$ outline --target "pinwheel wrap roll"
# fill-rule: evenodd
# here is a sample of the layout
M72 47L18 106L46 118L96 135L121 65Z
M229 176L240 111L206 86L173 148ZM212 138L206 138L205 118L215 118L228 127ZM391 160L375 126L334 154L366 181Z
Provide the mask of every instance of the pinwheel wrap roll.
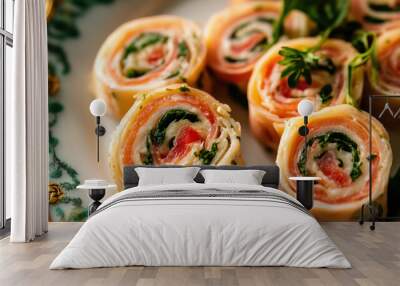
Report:
M377 39L376 50L376 56L379 67L378 71L374 70L371 63L369 63L368 70L368 77L370 85L372 89L372 93L376 95L398 95L400 92L400 68L399 70L400 62L400 25L399 28L382 33Z
M242 164L240 136L241 132L240 124L230 117L230 106L219 102L207 93L183 84L177 84L157 89L139 96L131 108L121 121L114 135L110 150L110 165L116 182L120 188L122 184L122 171L124 166L131 165L222 165L229 165Z
M298 115L297 106L302 99L307 98L314 102L315 110L320 110L328 106L349 103L357 104L361 98L363 85L363 68L354 69L351 79L348 78L348 66L353 58L358 54L352 45L341 40L327 40L315 54L320 57L322 63L326 63L325 69L311 69L312 85L308 84L302 76L294 88L289 87L288 76L282 77L282 73L285 68L280 62L284 59L279 53L283 46L302 51L316 45L319 39L315 38L302 38L279 43L274 46L257 62L248 85L248 94L250 122L253 133L265 146L276 150L283 130L285 121Z
M293 38L310 36L313 32L315 28L315 24L312 20L308 18L306 14L301 11L297 10L292 10L289 14L285 20L284 27L285 33L289 38ZM233 4L251 3L270 2L280 3L282 6L284 1L280 0L231 0L230 3Z
M231 6L218 13L211 17L207 24L205 31L205 38L208 52L207 57L207 63L216 76L224 81L235 84L243 90L246 90L248 81L255 63L263 55L272 39L273 24L280 14L281 4L273 1L253 2Z
M347 219L359 216L361 206L368 201L369 185L369 114L347 104L343 104L326 108L311 115L309 119L309 128L310 132L307 138L307 159L305 155L305 138L298 135L298 128L303 125L303 118L299 117L292 119L287 123L277 155L277 162L281 171L281 186L284 191L294 196L296 191L295 182L288 180L292 176L317 176L323 179L314 187L314 207L311 211L320 219ZM372 154L371 158L372 166L372 199L386 209L386 194L392 160L392 152L387 131L379 121L372 118Z
M400 0L351 0L350 13L350 18L362 24L362 25L365 30L378 32L379 33L383 32L387 29L390 29L399 24L395 23L400 21Z
M179 17L169 16L154 16L130 21L117 28L104 42L97 55L94 66L94 78L96 95L106 100L111 111L117 118L121 118L127 111L133 103L137 95L147 90L180 82L186 82L190 85L195 85L205 65L206 51L204 43L202 42L200 29L192 22Z

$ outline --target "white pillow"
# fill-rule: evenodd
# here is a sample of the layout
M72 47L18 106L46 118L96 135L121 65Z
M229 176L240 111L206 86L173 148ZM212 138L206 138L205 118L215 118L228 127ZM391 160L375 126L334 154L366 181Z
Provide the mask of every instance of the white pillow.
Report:
M206 169L206 170L199 171L204 178L206 184L211 183L225 183L230 184L232 183L237 184L262 185L262 180L266 172L262 170L224 170L210 169Z
M172 168L160 168L142 167L138 167L134 169L138 175L139 179L138 185L141 186L154 185L177 184L191 183L195 183L194 179L198 173L200 169L199 167L194 167Z

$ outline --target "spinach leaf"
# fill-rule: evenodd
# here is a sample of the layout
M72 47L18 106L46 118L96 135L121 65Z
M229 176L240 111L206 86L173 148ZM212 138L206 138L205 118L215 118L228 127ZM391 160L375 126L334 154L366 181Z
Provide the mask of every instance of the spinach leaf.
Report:
M265 17L258 17L256 20L259 22L270 24L272 24L276 21L274 19Z
M245 58L237 58L230 56L224 56L224 60L230 63L233 63L244 62L248 60Z
M210 150L203 149L201 150L197 153L194 155L197 155L204 165L208 165L211 163L215 156L218 150L218 148L217 143L213 143Z
M251 22L245 22L241 24L234 29L229 38L232 39L237 39L240 32L241 31L245 28L250 25Z
M396 12L400 11L400 5L397 5L393 7L387 6L389 5L380 4L376 4L370 3L369 5L370 9L375 11L382 12Z
M363 19L367 22L375 24L381 24L385 22L385 21L386 20L375 17L367 15L368 16L364 16Z
M131 78L135 78L140 77L144 75L151 70L147 69L142 69L144 70L135 69L130 69L125 73L126 77Z
M175 77L179 75L180 73L179 69L178 69L174 71L169 74L166 78L166 79L170 79Z
M175 121L186 120L188 120L193 123L194 122L198 122L199 120L198 116L195 113L181 109L171 109L164 114L159 121L156 127L150 132L151 142L155 145L160 145L164 142L166 133L166 130L171 123Z
M179 87L179 90L182 92L189 92L190 90L190 88L185 85L183 85Z
M308 173L306 167L307 160L306 156L305 147L304 148L297 163L297 166L299 170L301 175L304 176L308 176ZM308 144L305 145L307 145L306 149L307 147L308 149Z
M151 140L150 136L147 136L146 141L146 153L144 157L143 162L146 165L152 165L153 163L153 157L151 151Z
M354 181L359 177L360 177L362 173L361 168L362 163L360 161L360 156L359 158L360 153L358 149L358 148L352 150L353 162L352 169L350 175L352 179L352 181Z

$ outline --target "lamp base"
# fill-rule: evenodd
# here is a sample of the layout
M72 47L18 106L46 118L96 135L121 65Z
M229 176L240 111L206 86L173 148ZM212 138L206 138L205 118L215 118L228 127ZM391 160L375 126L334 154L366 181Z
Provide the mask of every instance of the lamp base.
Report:
M373 203L366 203L368 204L363 204L361 208L361 214L359 222L360 225L363 225L364 221L364 214L365 208L367 208L369 212L369 217L371 221L370 230L375 230L375 226L376 220L379 215L380 211L378 205L377 205Z
M312 180L299 180L296 182L297 186L296 197L298 201L300 201L307 210L311 210L313 207L313 191L314 181Z
M90 189L89 192L89 196L93 201L94 202L90 204L88 208L88 212L89 216L97 210L97 209L101 204L100 200L104 197L106 189Z

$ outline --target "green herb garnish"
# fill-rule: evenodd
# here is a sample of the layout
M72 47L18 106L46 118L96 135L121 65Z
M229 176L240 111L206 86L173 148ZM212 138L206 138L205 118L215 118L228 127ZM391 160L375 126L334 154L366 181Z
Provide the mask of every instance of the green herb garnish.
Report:
M285 58L278 63L286 67L281 74L281 78L288 77L288 84L290 88L295 88L302 76L309 85L312 83L311 71L317 69L326 71L331 74L335 73L336 68L331 59L321 57L315 54L314 54L312 50L301 51L293 48L287 47L282 47L278 54Z

